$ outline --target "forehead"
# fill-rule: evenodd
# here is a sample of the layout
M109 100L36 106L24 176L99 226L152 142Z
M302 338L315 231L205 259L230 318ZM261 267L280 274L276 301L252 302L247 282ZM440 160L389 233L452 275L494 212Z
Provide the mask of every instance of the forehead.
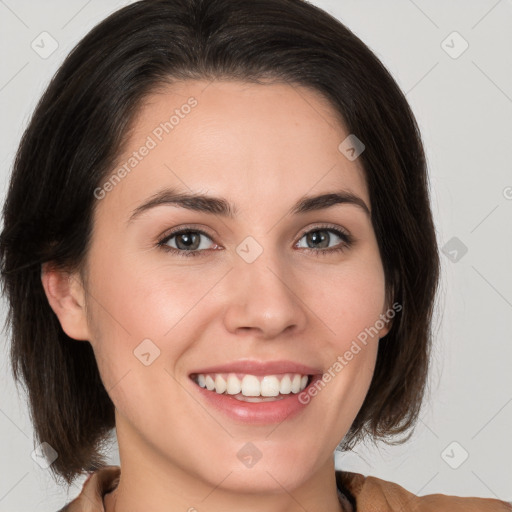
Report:
M117 211L135 208L140 200L165 187L179 188L186 192L208 192L228 199L240 210L263 206L275 208L277 199L286 206L305 194L344 189L360 196L369 204L363 170L358 160L349 161L338 147L348 135L340 116L320 93L301 86L281 83L259 84L231 81L183 81L162 88L144 99L134 120L123 152L105 181L117 173L122 175L109 190L100 207L116 206Z

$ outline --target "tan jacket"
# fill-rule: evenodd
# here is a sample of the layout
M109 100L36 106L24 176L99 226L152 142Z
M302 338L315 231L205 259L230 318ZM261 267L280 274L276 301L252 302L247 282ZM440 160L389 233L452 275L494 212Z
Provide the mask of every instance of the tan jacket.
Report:
M350 472L336 471L336 479L338 487L349 499L339 499L345 512L482 512L512 512L512 504L495 499L479 498L463 498L438 494L419 497L409 492L397 484L374 477ZM105 512L103 501L103 496L117 487L120 475L120 466L106 466L90 475L84 484L81 493L77 497L58 512ZM355 503L353 507L349 502Z

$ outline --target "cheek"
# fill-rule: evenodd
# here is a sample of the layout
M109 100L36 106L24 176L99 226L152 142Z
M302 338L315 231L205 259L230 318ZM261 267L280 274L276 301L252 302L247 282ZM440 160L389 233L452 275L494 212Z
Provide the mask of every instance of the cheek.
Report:
M314 303L314 308L342 346L347 342L358 337L361 333L370 331L375 335L375 326L382 328L382 324L378 321L385 308L385 282L382 268L379 260L368 265L354 261L345 267L324 277L322 283L324 291L315 293L312 286L308 295Z
M96 265L91 275L91 297L95 312L94 317L100 322L99 329L103 333L112 329L120 333L114 338L122 337L133 342L147 338L159 339L165 336L194 306L214 281L215 276L210 273L197 271L184 265L166 265L151 263L154 258L149 258L143 253L136 254L122 253L115 255L104 250L101 255L96 255L96 261L102 262Z
M148 264L143 254L116 254L103 250L101 256L92 254L98 263L90 274L90 291L88 295L89 323L92 334L91 340L102 379L107 390L114 389L113 396L120 395L132 379L139 383L130 393L129 403L142 392L141 383L146 382L150 390L172 388L169 375L165 370L173 372L175 363L193 341L207 325L206 307L211 307L211 302L201 300L219 279L223 271L204 272L198 265L194 270L191 266ZM144 362L154 361L145 367Z
M208 262L193 264L186 261L176 261L176 255L170 264L162 258L148 258L148 254L125 252L117 255L112 251L103 251L95 255L97 264L92 275L92 301L95 311L96 331L109 338L109 344L116 350L129 347L132 351L142 340L149 338L159 344L160 340L172 338L173 333L181 332L186 326L190 329L206 328L208 321L218 317L215 310L219 308L219 302L214 296L223 295L223 306L228 307L230 302L228 284L233 282L233 276L228 277L223 284L219 282L231 265L219 265ZM310 261L291 267L285 278L294 284L291 288L312 316L310 320L327 328L325 339L335 340L334 345L339 353L347 343L375 325L384 309L385 292L383 270L376 251L366 250L337 264L327 264ZM174 341L172 350L179 351L178 345Z
M221 305L225 310L232 303L229 288L233 283L233 275L221 282L229 266L209 263L197 264L179 260L174 256L171 264L163 258L149 258L147 253L123 251L115 252L116 242L105 245L97 245L91 255L96 264L91 274L91 302L94 336L93 343L98 363L112 386L133 367L137 369L141 366L134 353L143 340L149 339L164 356L160 360L166 360L172 366L201 333L207 330L212 322L219 326ZM323 360L329 364L350 350L354 341L359 341L360 351L348 370L358 367L373 369L378 339L373 328L384 308L384 276L377 249L368 244L357 255L349 256L338 264L328 264L310 260L291 266L286 278L293 284L292 288L308 317L307 330L322 330Z
M329 292L311 294L311 309L318 312L323 324L328 327L331 335L325 337L325 344L322 348L325 366L324 375L316 387L317 391L314 398L319 411L332 411L334 428L332 432L347 432L364 400L372 380L376 363L379 343L379 328L382 328L380 315L384 312L385 300L385 282L380 266L377 264L372 267L354 265L351 269L332 275L325 283Z
M313 286L314 280L308 281L308 289L304 293L308 300L308 306L317 313L323 324L328 328L330 335L325 337L326 345L324 349L326 356L325 361L329 376L324 374L324 379L329 381L328 385L347 412L351 411L355 414L361 405L372 379L377 357L380 332L384 325L381 316L385 311L385 279L380 259L375 256L376 252L369 252L355 258L327 276L321 275L321 282L317 279L317 285L322 284L322 288ZM328 400L326 393L321 400Z

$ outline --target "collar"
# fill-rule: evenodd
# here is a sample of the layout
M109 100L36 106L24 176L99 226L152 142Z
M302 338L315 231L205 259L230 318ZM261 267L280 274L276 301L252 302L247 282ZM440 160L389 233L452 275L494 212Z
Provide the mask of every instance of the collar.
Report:
M480 512L512 512L512 504L495 499L481 498L464 498L439 494L418 497L397 484L371 476L367 476L357 473L336 470L336 480L340 502L345 512L371 512L377 510L381 512ZM72 501L57 512L105 512L103 499L105 494L113 491L118 485L120 478L120 466L105 466L89 475L83 486L81 493Z

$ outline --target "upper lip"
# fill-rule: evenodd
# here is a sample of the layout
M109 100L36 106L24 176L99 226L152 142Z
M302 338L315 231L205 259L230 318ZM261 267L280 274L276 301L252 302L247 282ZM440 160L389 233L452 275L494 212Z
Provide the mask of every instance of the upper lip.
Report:
M282 360L268 361L246 360L240 360L208 367L204 367L193 371L190 375L197 374L226 373L239 373L255 375L269 375L285 373L289 373L307 375L315 375L323 373L320 369L292 361Z

